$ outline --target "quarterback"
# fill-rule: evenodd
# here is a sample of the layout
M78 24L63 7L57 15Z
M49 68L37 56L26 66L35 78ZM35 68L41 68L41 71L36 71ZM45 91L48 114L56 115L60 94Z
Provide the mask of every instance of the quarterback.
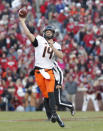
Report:
M47 102L48 102L50 110L50 115L51 113L50 119L52 123L58 122L58 123L60 127L64 127L64 123L63 122L60 118L58 114L56 112L56 103L54 94L55 82L55 77L53 71L54 63L53 65L54 60L54 56L55 56L61 59L63 58L63 54L61 50L59 49L61 48L59 44L58 43L53 41L54 36L55 32L55 30L52 26L48 26L44 29L43 34L43 36L37 35L37 36L31 33L25 23L25 19L27 18L23 18L19 17L21 24L25 33L32 43L32 44L35 48L35 79L43 95L45 101L45 98Z

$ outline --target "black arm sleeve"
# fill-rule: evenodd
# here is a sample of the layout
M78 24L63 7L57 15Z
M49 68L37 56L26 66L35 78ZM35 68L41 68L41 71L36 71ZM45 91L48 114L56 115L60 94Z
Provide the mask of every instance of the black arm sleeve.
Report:
M38 42L36 38L35 39L32 43L33 46L36 47L38 46Z

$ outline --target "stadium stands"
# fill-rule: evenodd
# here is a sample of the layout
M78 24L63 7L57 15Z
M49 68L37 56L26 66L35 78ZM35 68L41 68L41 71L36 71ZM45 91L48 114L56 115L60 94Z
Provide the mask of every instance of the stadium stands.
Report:
M67 76L68 74L73 77L73 80L76 80L78 84L78 88L87 88L87 90L94 87L94 82L98 81L98 80L103 74L103 0L44 0L39 6L40 12L37 12L36 7L35 0L23 0L19 1L19 0L16 1L14 0L11 4L9 0L0 1L0 96L3 97L3 90L8 89L12 95L10 102L15 111L17 106L13 105L15 100L19 100L18 105L25 107L25 98L23 92L25 93L25 87L28 82L30 75L31 70L34 68L34 48L32 48L32 45L28 39L25 35L21 27L18 17L18 11L21 7L26 6L27 10L28 10L27 21L26 21L31 32L39 33L42 35L42 31L44 27L49 24L53 24L56 28L56 41L62 45L62 49L65 55L62 61L57 60L64 73L64 82L63 87L65 91L65 83L68 81ZM35 91L37 99L37 109L41 103L42 97L39 90L36 87ZM99 94L103 93L103 87L97 84L96 93ZM19 87L22 87L23 89L22 95L18 95L17 91ZM17 81L20 80L21 82L19 86L17 86ZM25 78L28 80L24 82ZM103 99L101 96L99 100ZM1 98L0 103L3 102ZM32 86L36 86L33 83ZM10 110L14 110L11 107ZM91 80L89 79L91 76ZM35 84L35 77L34 82ZM91 82L91 87L90 85Z

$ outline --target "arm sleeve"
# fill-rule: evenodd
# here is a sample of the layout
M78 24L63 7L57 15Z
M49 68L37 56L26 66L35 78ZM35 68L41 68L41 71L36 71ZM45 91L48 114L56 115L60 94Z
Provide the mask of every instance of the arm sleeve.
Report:
M38 41L35 37L35 39L32 43L33 46L36 47L38 46Z

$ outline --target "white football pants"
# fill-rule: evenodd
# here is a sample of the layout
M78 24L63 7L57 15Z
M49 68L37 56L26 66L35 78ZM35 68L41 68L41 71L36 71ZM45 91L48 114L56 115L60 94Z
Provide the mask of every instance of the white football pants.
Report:
M84 113L87 109L88 103L90 99L92 100L94 107L95 111L99 111L99 107L98 102L95 98L96 98L96 95L94 94L86 94L88 95L84 95L83 106L82 107L82 111L84 111Z

